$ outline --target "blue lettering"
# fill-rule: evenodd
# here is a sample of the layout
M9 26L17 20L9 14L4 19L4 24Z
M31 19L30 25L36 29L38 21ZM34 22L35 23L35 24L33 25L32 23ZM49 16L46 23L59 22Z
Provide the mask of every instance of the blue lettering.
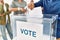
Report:
M22 34L28 35L34 37L36 37L36 32L34 31L29 30L25 29L20 29Z
M29 36L31 36L32 32L32 31L29 30Z
M20 29L21 31L22 34L24 31L24 29Z
M36 37L36 32L33 31L32 36L35 37Z
M24 32L25 35L28 35L28 30L25 29Z

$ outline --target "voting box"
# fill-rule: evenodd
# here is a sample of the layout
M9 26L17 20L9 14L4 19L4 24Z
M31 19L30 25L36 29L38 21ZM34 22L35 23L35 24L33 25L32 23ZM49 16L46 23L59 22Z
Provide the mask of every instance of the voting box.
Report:
M57 21L58 15L50 14L44 14L42 18L38 17L26 17L25 15L24 19L25 17L25 21L20 20L16 20L16 32L17 30L16 35L18 35L14 37L13 40L56 40L56 36L57 28ZM20 17L21 17L21 16L20 15Z

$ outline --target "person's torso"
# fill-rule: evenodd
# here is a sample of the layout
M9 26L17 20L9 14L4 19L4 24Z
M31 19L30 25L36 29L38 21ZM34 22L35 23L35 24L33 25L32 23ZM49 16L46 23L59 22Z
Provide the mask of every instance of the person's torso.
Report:
M2 16L0 16L0 23L1 25L5 25L6 23L6 15ZM4 9L4 5L1 5L0 3L0 14L3 15L1 14L6 14Z
M59 11L60 9L60 0L43 0L43 4L44 10L46 13L57 13L55 12L60 13Z
M0 14L2 14L4 12L3 7L3 5L0 5Z
M26 6L26 2L24 1L20 3L18 2L14 2L15 7L18 8L19 7L20 8L24 8ZM21 11L18 11L14 12L15 15L20 14L25 14Z

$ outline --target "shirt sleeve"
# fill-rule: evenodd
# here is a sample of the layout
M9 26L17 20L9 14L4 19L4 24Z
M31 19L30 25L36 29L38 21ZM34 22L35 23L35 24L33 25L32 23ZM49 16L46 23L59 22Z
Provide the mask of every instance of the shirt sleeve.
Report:
M42 6L43 8L43 0L41 0L39 1L34 4L36 8L37 7Z
M52 3L49 9L49 12L52 14L56 14L60 15L60 2L58 1L53 3Z

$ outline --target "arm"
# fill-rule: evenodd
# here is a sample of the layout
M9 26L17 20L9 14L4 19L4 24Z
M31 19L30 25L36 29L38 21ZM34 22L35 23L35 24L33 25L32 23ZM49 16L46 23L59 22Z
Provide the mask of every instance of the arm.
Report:
M18 11L18 8L9 8L9 11Z
M14 11L19 11L26 12L26 9L22 8L9 8L10 13L12 11L16 12Z
M23 6L23 8L19 8L15 3L14 1L9 9L9 11L19 11L26 12L26 8L25 10ZM25 7L26 6L26 2L24 2Z
M28 8L32 10L34 7L42 6L43 8L43 0L41 0L34 4L34 1L30 0L32 1L28 4Z
M10 13L12 11L18 11L18 9L15 3L15 1L13 1L9 8Z
M41 0L36 3L33 5L36 7L40 6L43 7L43 0Z

